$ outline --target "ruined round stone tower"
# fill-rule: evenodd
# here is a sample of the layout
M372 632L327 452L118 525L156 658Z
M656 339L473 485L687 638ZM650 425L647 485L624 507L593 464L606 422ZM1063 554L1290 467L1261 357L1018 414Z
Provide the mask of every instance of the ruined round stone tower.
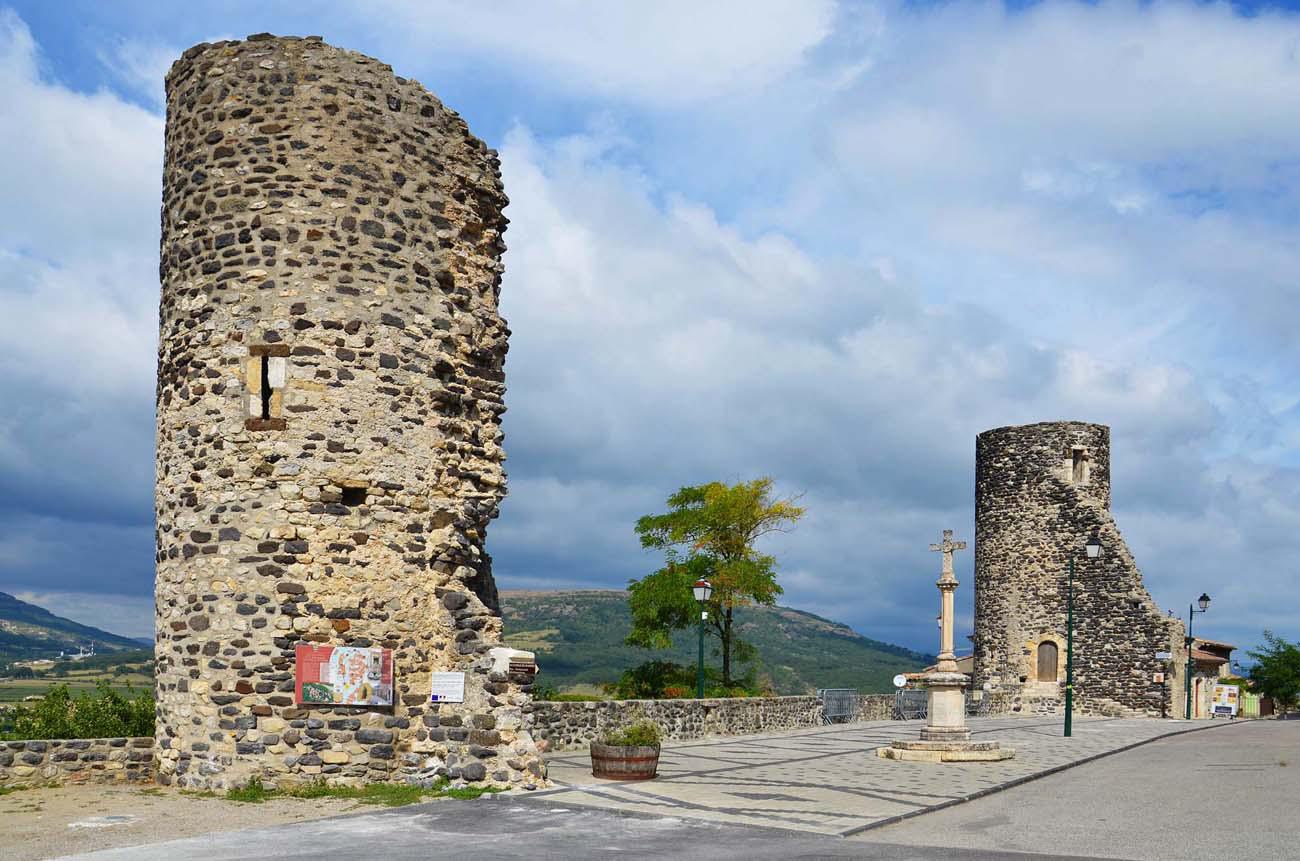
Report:
M163 782L217 789L262 780L427 781L437 776L515 786L540 785L545 774L529 732L529 669L490 653L502 630L484 532L505 493L501 424L508 331L497 310L506 204L496 154L470 133L465 122L414 81L396 77L388 65L318 40L265 35L189 48L167 75L167 125L162 217L160 335L157 389L157 750ZM339 706L301 702L295 684L297 648L302 645L390 649L392 666L373 664L374 679L391 678L391 705ZM431 672L465 672L464 702L430 703Z
M1113 714L1160 714L1161 703L1181 694L1174 684L1154 684L1152 675L1166 668L1154 655L1161 650L1183 655L1183 624L1162 613L1144 587L1140 573L1111 514L1110 434L1107 426L1077 422L1052 422L987 430L976 440L976 500L974 688L986 685L1008 696L1014 710L1045 713L1062 711L1065 687L1067 576L1068 554L1074 553L1074 678L1076 711ZM1087 559L1083 546L1094 533L1104 545L1100 559Z

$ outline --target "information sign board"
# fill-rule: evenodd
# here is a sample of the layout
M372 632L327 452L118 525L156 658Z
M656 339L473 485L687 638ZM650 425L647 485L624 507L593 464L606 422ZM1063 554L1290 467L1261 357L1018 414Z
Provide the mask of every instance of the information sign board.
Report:
M1215 684L1213 690L1213 716L1237 717L1239 705L1239 687L1234 685L1221 685Z
M393 702L393 668L392 651L388 649L326 646L299 643L295 650L295 683L296 701L300 704L364 705L392 706Z
M459 703L464 702L465 681L466 675L460 672L433 672L431 680L431 691L430 702L448 702Z

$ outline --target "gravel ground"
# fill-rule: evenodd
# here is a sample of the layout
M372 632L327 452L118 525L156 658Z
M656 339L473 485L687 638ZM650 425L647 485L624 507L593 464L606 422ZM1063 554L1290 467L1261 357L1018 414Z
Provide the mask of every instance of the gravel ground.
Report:
M28 861L197 836L220 831L284 824L377 808L350 800L330 799L276 799L258 804L183 795L173 789L93 786L28 788L0 797L0 857L8 861Z

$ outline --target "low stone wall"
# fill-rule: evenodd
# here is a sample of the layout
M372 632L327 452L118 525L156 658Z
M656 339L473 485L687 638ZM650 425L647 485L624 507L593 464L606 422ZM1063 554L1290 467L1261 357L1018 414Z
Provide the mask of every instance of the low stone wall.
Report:
M860 696L855 721L892 720L896 698L894 694L869 694Z
M534 725L532 731L534 738L546 741L550 751L584 747L601 734L639 716L649 718L659 725L666 740L685 740L716 736L744 735L821 725L821 703L815 696L791 696L787 697L599 701L595 702L533 702Z
M153 782L155 774L152 737L126 738L0 741L0 787L19 785L50 785L74 783L136 783Z
M716 699L633 700L588 702L557 702L541 701L533 703L533 737L546 741L550 750L583 748L602 733L641 715L654 721L663 729L665 740L674 741L764 733L822 725L822 703L814 695ZM894 696L890 694L860 695L855 721L888 720L893 715Z

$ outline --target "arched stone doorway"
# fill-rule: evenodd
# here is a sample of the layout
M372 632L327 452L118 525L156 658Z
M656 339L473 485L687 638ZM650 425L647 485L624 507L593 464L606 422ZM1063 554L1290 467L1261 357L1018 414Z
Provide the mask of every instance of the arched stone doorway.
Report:
M1041 682L1055 682L1059 681L1058 673L1059 649L1056 643L1051 640L1044 640L1038 644L1036 660L1036 681Z

